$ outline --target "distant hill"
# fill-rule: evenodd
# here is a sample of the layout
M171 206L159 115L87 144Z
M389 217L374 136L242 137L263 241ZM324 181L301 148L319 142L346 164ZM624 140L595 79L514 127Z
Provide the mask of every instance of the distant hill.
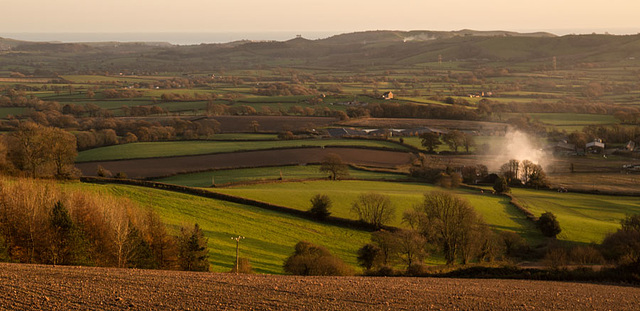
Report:
M60 64L71 62L86 70L104 70L111 71L131 69L137 71L159 72L166 71L193 71L241 68L253 68L257 66L347 68L351 67L388 68L396 66L413 66L437 62L441 58L444 62L455 61L472 62L477 65L482 64L500 63L500 66L519 64L529 67L549 63L552 57L556 57L560 66L572 66L582 63L615 62L626 60L640 59L640 35L617 36L613 35L578 35L558 36L545 32L523 33L503 31L478 31L470 30L448 31L370 31L349 33L316 40L309 40L300 37L285 41L252 41L246 40L220 44L207 44L178 46L160 42L144 43L95 42L89 43L53 43L29 42L0 38L0 48L12 56L0 54L0 62L10 65L29 63L28 58L36 53L47 54L47 62L58 65L57 72L64 72L65 67Z

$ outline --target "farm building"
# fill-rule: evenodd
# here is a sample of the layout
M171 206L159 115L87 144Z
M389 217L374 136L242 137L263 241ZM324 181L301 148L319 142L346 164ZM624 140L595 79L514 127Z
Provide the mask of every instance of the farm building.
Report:
M386 92L382 94L382 98L386 99L384 100L392 99L394 98L394 94L390 91L388 92Z
M364 136L368 134L364 131L351 128L331 128L327 130L327 131L331 137L353 136Z
M605 145L602 141L601 139L595 139L595 140L586 144L586 149L588 152L599 153L605 150Z

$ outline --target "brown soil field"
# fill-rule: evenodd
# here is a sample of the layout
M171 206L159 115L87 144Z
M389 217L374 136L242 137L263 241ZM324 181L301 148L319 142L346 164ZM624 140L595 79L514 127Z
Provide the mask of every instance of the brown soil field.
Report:
M0 267L0 310L7 310L638 310L640 298L640 288L636 287L580 283L518 280L368 277L313 277L258 275L245 275L105 268L8 264L2 263Z
M360 118L339 122L340 125L352 127L392 128L432 127L434 128L466 130L473 130L485 132L500 132L504 133L508 125L500 123L476 121L454 120L432 119L415 119L393 118Z
M347 163L364 166L390 168L409 164L412 157L411 153L392 151L352 148L299 148L292 149L264 150L232 153L174 157L92 162L81 163L75 164L85 176L95 176L98 164L113 173L122 172L127 174L129 178L143 178L156 177L188 172L193 172L214 169L288 165L320 162L328 153L336 153Z
M290 131L295 131L303 129L308 129L325 127L337 121L338 119L330 117L308 117L286 116L216 116L210 118L220 122L220 130L225 133L240 132L253 132L252 126L250 125L252 121L257 121L259 124L259 131L273 132Z

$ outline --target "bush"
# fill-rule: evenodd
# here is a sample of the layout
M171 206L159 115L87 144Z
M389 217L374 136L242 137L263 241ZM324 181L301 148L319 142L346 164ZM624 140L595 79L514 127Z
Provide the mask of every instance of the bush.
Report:
M110 171L106 169L100 165L97 166L96 175L100 177L105 177L109 178L113 176L112 175L111 171Z
M502 177L498 177L495 181L493 188L496 192L497 193L508 193L510 192L510 188L508 183L506 179Z
M291 274L308 276L312 275L319 276L340 276L353 275L354 273L351 267L350 267L340 259L332 255L325 247L316 245L305 241L301 241L296 244L294 253L286 259L283 267L285 272Z
M572 248L569 254L569 258L570 262L580 265L597 264L604 264L604 259L602 255L595 247L591 246L577 246Z
M407 269L405 273L407 276L423 276L427 275L429 271L427 266L421 263L413 263L407 267Z
M554 214L550 212L544 212L540 217L536 223L536 226L541 230L542 234L548 237L555 238L561 231L560 225L556 218Z
M116 173L114 177L118 179L127 179L128 177L126 173L122 172L117 172L119 173Z
M326 219L331 213L329 210L332 205L332 201L327 195L317 194L311 199L311 203L312 207L308 211L314 218L322 220Z
M254 273L252 267L248 258L241 257L238 261L237 272L235 264L234 266L230 272L233 273L250 274Z
M367 270L371 270L373 267L378 265L381 260L381 252L382 252L381 248L374 244L368 243L358 250L358 254L357 259L358 263Z

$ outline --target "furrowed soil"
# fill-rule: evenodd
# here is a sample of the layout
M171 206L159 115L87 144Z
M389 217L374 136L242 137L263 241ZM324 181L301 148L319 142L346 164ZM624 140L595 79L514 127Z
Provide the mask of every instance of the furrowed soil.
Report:
M180 173L201 171L212 169L272 166L311 163L319 163L327 154L332 153L338 154L344 162L360 165L387 168L392 168L410 163L412 154L405 152L353 148L298 148L294 149L264 150L245 152L188 156L110 161L88 162L76 164L84 176L92 176L96 175L98 164L113 173L124 172L131 178L143 178L165 176Z
M232 310L479 310L637 310L640 299L640 288L610 285L520 280L366 277L313 277L258 275L245 275L84 267L73 267L14 264L2 263L0 267L0 310Z

